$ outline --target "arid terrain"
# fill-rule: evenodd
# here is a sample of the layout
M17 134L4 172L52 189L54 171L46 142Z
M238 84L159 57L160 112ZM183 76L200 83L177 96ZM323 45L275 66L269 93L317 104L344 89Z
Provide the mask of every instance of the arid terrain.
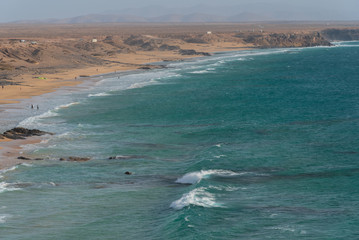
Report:
M329 45L328 39L324 38L320 32L328 27L342 29L359 27L356 23L343 23L334 25L315 23L247 24L240 24L121 24L57 25L18 25L14 24L0 25L0 84L5 87L24 85L17 97L11 96L10 91L2 92L0 99L1 103L11 102L15 99L29 95L27 87L45 85L47 90L60 85L76 84L79 77L123 70L136 69L146 69L150 67L146 63L154 62L179 60L190 57L208 55L213 52L238 50L254 48L289 47L302 47L324 45ZM39 88L36 95L47 91Z
M0 103L10 103L18 101L18 99L25 98L51 91L59 86L79 84L82 77L124 70L145 69L161 66L151 66L146 63L181 60L185 58L210 55L210 53L224 51L233 51L256 48L293 47L326 46L330 45L329 40L336 40L359 39L358 29L359 23L342 22L333 24L327 23L307 23L259 23L176 24L123 24L119 23L105 24L55 24L51 25L41 24L6 24L0 25L0 84L3 90L0 96Z

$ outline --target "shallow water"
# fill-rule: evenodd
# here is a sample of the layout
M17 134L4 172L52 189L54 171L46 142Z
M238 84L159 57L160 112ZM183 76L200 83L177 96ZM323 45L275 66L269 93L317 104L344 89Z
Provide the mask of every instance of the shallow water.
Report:
M19 120L21 126L56 132L55 136L47 137L39 144L25 146L25 150L33 157L42 157L46 160L0 172L0 232L3 239L266 239L354 239L359 233L356 227L359 222L358 205L359 193L355 184L359 179L358 151L359 95L359 81L358 42L342 42L333 47L298 49L277 49L236 52L171 64L165 69L105 78L90 88L54 95L41 112ZM92 157L91 161L84 163L58 162L58 158L68 156ZM124 175L129 170L133 175ZM108 160L116 155L117 159Z

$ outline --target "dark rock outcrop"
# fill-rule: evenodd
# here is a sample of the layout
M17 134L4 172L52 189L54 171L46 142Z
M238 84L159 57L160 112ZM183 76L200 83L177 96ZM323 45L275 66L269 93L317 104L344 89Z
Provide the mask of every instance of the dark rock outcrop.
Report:
M83 162L91 160L91 158L85 157L76 157L70 156L72 157L65 158L61 158L58 160L63 161L78 162Z
M197 37L191 37L193 38L188 38L184 39L185 41L185 42L190 43L205 44L209 42L203 39L204 38L199 37L195 38Z
M48 134L52 135L52 133L46 132L40 130L34 129L28 129L20 127L18 127L7 131L0 135L2 137L8 138L11 139L25 139L28 137L36 136L40 136Z
M139 69L145 70L149 70L152 68L148 66L143 66L138 68Z
M72 157L62 158L58 159L61 161L78 162L85 162L91 160L91 158L85 157L76 157L70 156ZM36 161L45 160L42 158L34 158L34 159L22 156L18 156L20 157L17 157L17 159L22 160L32 161Z
M159 50L164 51L172 51L179 50L180 48L179 46L175 46L166 44L162 44L159 48Z
M140 46L144 44L145 43L143 39L139 36L137 36L131 35L130 37L124 40L124 43L130 46Z
M279 48L298 47L302 47L325 46L331 46L331 43L327 40L318 32L311 33L268 33L270 34L264 33L246 33L236 34L237 37L242 39L246 43L250 43L258 47L263 48Z
M18 156L20 157L17 157L17 159L22 160L34 160L36 161L45 160L41 158L37 158L33 159L22 156Z
M206 52L198 52L192 49L184 50L186 49L180 49L179 52L182 55L199 55L206 56L210 56L210 54Z
M147 158L149 157L138 155L117 155L119 156L114 156L107 158L110 160L120 160L135 159Z
M31 160L31 159L26 157L20 156L16 159L23 160Z
M126 171L125 174L128 175L132 175L132 172Z

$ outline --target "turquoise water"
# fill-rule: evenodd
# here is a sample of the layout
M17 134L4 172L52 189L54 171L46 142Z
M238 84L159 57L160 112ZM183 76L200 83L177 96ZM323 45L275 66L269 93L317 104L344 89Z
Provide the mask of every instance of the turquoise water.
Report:
M1 239L356 239L359 234L359 191L357 185L359 178L359 91L359 42L343 42L329 48L285 49L258 50L220 54L207 58L169 64L167 69L109 76L87 89L56 95L42 102L43 112L24 119L19 125L55 132L56 136L48 136L39 144L25 146L25 151L33 157L42 157L48 160L18 166L0 173L0 227ZM91 161L83 163L61 162L56 159L69 156L92 157ZM133 175L124 175L129 170Z

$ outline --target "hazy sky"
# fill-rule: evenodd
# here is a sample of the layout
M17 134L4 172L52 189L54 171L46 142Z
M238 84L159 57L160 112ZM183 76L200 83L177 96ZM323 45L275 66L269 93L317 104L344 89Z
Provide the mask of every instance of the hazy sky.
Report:
M93 13L100 13L111 10L119 10L127 8L136 8L151 5L160 5L173 8L187 8L195 5L202 4L217 6L225 5L226 6L235 6L245 11L245 7L252 6L251 12L254 7L260 12L267 11L268 5L272 4L276 10L283 11L300 11L304 13L308 12L314 14L319 12L324 20L359 20L359 15L357 12L359 9L359 0L267 0L178 0L100 0L0 0L1 11L0 18L0 22L6 22L19 20L57 18L64 18L71 17Z

